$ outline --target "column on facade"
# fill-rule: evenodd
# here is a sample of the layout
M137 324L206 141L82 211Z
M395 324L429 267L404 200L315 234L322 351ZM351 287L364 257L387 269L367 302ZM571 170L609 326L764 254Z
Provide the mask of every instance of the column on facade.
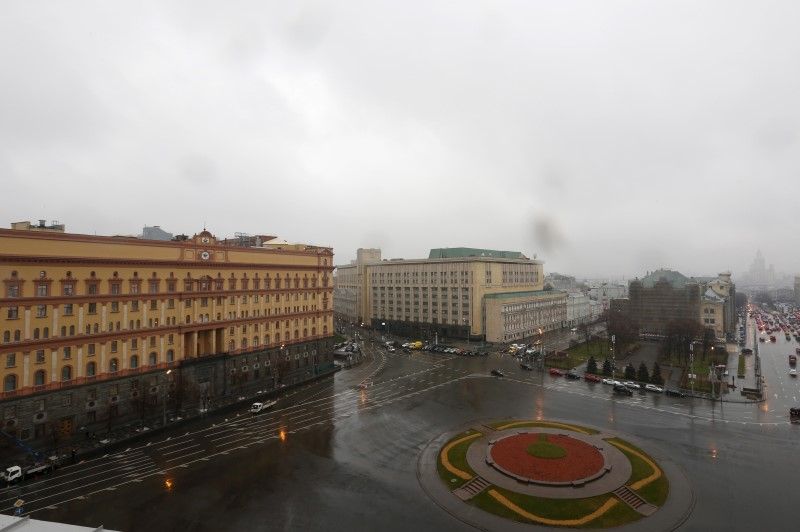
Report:
M23 368L22 383L22 387L26 387L31 386L30 365L30 352L23 352Z
M198 333L196 330L191 332L192 338L192 343L193 349L192 353L193 357L197 357L199 352L198 347Z
M29 306L25 306L23 311L24 313L24 333L26 341L31 339L31 311Z
M83 351L83 347L82 345L77 348L77 361L75 373L75 376L79 378L84 376Z

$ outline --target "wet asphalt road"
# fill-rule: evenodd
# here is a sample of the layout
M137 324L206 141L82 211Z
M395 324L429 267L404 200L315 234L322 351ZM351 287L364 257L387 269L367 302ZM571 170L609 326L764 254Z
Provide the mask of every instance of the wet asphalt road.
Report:
M474 530L443 511L425 496L416 478L416 461L420 450L434 437L470 420L493 418L551 418L583 423L627 433L644 441L650 449L666 453L684 470L696 494L696 508L680 530L789 530L795 527L796 486L800 427L789 425L785 412L769 404L712 404L706 401L642 394L629 398L612 396L608 386L520 371L514 359L493 355L486 359L468 359L423 353L406 354L375 351L373 360L283 397L273 411L250 417L244 404L239 412L178 427L131 446L127 451L61 469L55 476L0 491L0 509L5 514L18 496L26 501L25 508L34 518L128 531L207 530ZM508 373L507 379L488 378L488 370L497 366Z

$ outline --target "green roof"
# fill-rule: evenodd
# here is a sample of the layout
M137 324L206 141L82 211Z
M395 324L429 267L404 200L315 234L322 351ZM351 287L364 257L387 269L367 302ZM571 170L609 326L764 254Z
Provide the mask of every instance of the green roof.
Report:
M516 251L507 251L462 247L454 248L435 248L430 250L428 259L443 259L473 257L483 257L507 259L528 259L523 253Z
M653 272L641 279L642 285L647 288L651 288L660 280L666 280L672 287L677 289L684 288L687 283L691 282L691 280L677 271L664 269L660 269Z
M532 291L504 292L499 293L485 294L483 297L493 299L504 299L524 297L534 297L548 295L562 295L566 296L566 292L555 290L536 290Z

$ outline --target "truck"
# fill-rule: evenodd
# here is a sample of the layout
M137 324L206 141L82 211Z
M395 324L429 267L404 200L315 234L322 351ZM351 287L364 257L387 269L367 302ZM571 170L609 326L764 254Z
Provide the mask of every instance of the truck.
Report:
M13 465L0 472L0 476L8 485L37 475L50 473L55 470L56 464L54 457L47 458L49 459L42 460L24 468L18 465Z

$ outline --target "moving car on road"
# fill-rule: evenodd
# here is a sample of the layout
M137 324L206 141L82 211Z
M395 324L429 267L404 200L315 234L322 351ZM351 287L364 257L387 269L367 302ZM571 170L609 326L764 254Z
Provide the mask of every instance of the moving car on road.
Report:
M640 385L631 381L626 381L622 384L627 388L633 390L637 390L642 389Z
M277 403L274 399L270 401L262 402L254 402L251 406L249 411L253 414L257 414L272 407Z
M618 395L632 396L633 392L627 387L623 385L615 384L613 388L613 392Z
M669 396L682 397L686 397L684 393L678 390L667 388L669 389L665 389L665 394Z
M530 365L526 363L520 363L520 368L527 371L532 371L533 369L534 368Z
M797 371L795 368L791 368L789 371L789 375L792 377L797 377Z
M492 376L500 377L504 377L505 375L503 372L497 369L492 369L491 372L490 372Z

